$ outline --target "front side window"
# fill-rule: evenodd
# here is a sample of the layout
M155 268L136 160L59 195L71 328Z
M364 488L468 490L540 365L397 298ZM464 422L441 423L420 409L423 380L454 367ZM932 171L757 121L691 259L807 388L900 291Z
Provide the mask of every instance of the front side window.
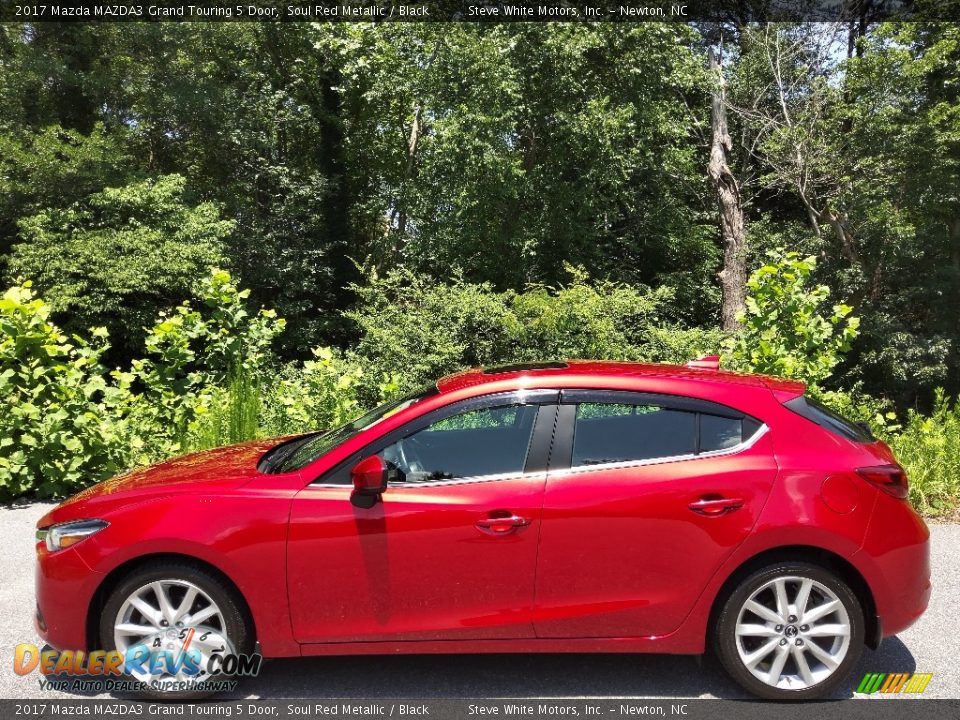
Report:
M339 428L309 435L283 444L275 448L262 459L259 468L261 472L272 473L285 473L302 469L336 447L357 434L371 428L378 423L395 414L437 393L436 386L430 386L412 394L384 404L376 408Z
M386 447L381 454L389 468L391 482L431 482L500 474L521 473L524 469L539 406L515 404L470 410L442 419Z

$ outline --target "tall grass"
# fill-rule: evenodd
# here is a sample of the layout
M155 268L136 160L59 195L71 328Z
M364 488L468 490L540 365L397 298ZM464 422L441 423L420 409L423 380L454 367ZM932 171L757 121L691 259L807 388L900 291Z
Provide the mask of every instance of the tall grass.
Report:
M942 391L938 391L932 415L926 416L911 410L899 432L886 439L907 472L910 482L910 500L922 514L933 517L951 515L956 515L960 501L960 400L948 401Z
M188 450L197 451L242 442L259 437L259 423L261 408L261 390L249 371L241 366L232 371L226 388L215 388L212 392L204 412L200 413L192 424L187 434L185 445Z

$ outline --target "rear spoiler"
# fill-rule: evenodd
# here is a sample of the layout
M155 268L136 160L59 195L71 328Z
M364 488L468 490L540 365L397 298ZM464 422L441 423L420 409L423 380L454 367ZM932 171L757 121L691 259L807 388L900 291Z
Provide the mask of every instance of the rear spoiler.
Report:
M701 369L718 371L720 367L720 357L716 355L705 355L686 363L686 367L694 369Z
M785 378L771 376L759 374L754 374L756 378L772 392L779 402L784 403L804 394L807 386L802 382ZM705 355L687 362L684 367L693 369L719 371L721 358L717 355Z

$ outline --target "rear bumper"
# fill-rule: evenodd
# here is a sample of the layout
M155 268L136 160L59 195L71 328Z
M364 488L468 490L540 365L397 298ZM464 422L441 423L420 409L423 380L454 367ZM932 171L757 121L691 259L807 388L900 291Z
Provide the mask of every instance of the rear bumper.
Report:
M855 554L854 561L861 569L872 591L878 615L881 621L883 638L895 635L911 626L925 611L929 603L931 592L929 529L909 504L878 492L878 497L862 548Z

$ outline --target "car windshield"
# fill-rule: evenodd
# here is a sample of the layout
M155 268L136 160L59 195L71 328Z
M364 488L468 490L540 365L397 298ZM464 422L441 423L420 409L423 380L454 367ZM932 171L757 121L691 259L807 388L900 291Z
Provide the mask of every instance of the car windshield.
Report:
M278 450L286 450L281 457L270 463L270 471L274 473L294 472L306 466L355 435L372 427L385 419L438 392L435 386L429 386L409 395L384 404L348 423L336 429L311 435L296 441L285 447L281 446Z

